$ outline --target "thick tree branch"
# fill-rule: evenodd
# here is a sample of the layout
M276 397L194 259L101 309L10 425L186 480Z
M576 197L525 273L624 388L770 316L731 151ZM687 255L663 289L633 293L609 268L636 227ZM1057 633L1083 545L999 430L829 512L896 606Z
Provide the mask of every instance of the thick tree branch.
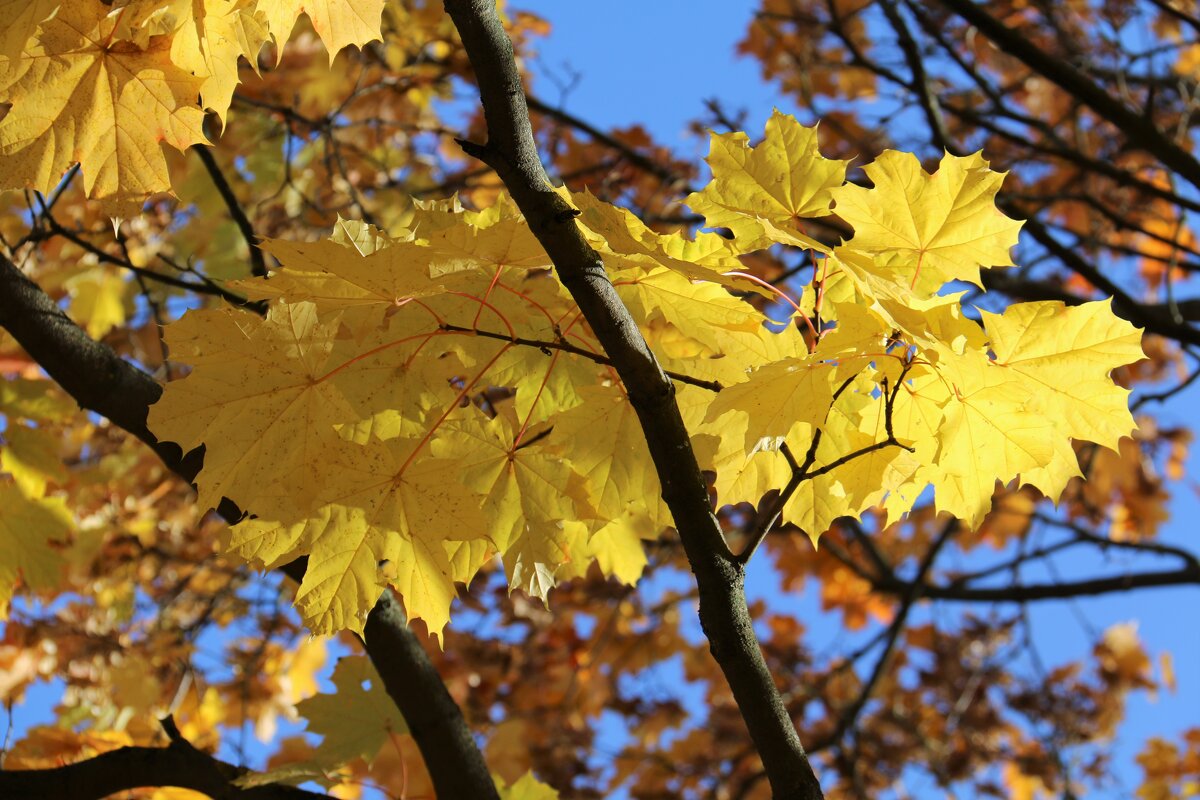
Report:
M446 0L445 6L460 33L477 78L487 124L488 144L461 143L465 151L495 169L553 262L561 281L572 295L624 383L643 430L673 519L698 585L701 624L740 709L765 768L775 798L821 798L822 793L754 635L744 593L745 569L727 547L709 501L707 489L675 400L674 389L609 280L600 257L587 243L573 219L579 213L553 190L540 159L532 133L526 99L511 44L495 12L493 0Z
M60 307L6 257L0 254L0 326L8 330L29 355L83 408L100 414L149 445L170 469L191 482L199 469L204 454L199 449L185 455L176 444L158 441L145 425L149 408L160 397L162 389L153 378L120 358L111 348L94 340L70 319Z
M0 798L53 798L57 800L100 800L120 792L149 787L177 787L199 792L217 800L327 800L329 796L286 785L274 784L245 788L234 785L237 778L250 774L248 770L222 761L197 749L181 736L172 719L168 717L161 722L171 742L165 747L124 747L81 761L53 768L24 770L0 770Z
M0 324L82 407L100 414L148 444L169 468L191 483L203 463L203 446L185 454L176 444L159 441L146 425L149 407L159 398L163 389L152 377L120 358L113 350L89 337L44 292L5 257L0 254ZM408 721L440 797L497 798L496 791L484 761L458 706L451 700L426 651L408 626L389 590L368 616L364 646L387 690ZM242 513L227 501L219 510L229 522L236 522ZM295 563L284 571L298 580L303 577L303 564ZM6 794L0 790L0 797L49 796L34 794Z

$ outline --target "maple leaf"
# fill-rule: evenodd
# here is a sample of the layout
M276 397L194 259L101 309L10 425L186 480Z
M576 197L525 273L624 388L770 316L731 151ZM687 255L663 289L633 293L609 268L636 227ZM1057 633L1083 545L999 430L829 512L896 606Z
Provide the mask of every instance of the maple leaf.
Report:
M345 628L361 632L365 616L388 584L397 587L410 617L423 619L431 633L438 637L449 619L449 607L455 595L455 582L470 580L458 570L479 568L465 561L451 562L453 543L483 538L489 527L480 510L480 498L456 480L461 464L451 459L416 458L426 442L423 438L393 438L384 442L374 441L366 447L345 443L324 452L315 483L317 508L306 516L248 520L235 528L229 547L246 558L272 568L306 552L311 558L296 598L298 610L315 632L330 633Z
M361 759L368 764L374 761L390 737L408 732L407 725L374 666L367 656L343 656L337 662L330 679L334 686L335 692L312 696L297 703L295 709L307 724L306 733L322 736L322 741L309 758L280 765L264 772L249 773L234 782L245 789L281 783L298 784L309 780L330 785L330 777L348 763Z
M289 37L300 15L307 14L314 29L326 47L331 66L339 50L350 45L362 46L381 37L380 25L385 0L266 0L258 4L258 10L265 16L267 28L281 49Z
M1111 312L1111 299L1070 307L1056 301L1015 304L1000 315L982 312L996 362L1026 381L1055 425L1054 455L1047 464L1025 471L1021 477L1056 502L1070 479L1081 474L1069 439L1089 440L1115 451L1122 437L1130 435L1136 426L1128 407L1128 390L1114 384L1110 374L1113 369L1142 359L1141 332Z
M934 483L937 508L959 517L971 528L977 527L990 508L996 480L1006 483L1025 471L1048 464L1054 453L1055 426L1047 416L1038 396L1025 384L1012 381L1004 369L990 362L984 353L970 351L959 357L943 357L938 366L945 382L942 388L946 398L938 431L937 465L940 473ZM931 383L926 391L936 391Z
M9 604L18 580L35 589L44 589L57 586L62 558L51 545L52 541L65 539L73 529L72 518L62 498L30 498L14 483L0 482L0 552L4 554L0 561L0 618L6 618Z
M70 307L72 318L78 322L95 338L103 337L112 329L123 324L126 320L125 295L129 286L122 273L103 267L97 267L71 277L66 283L71 299Z
M171 58L178 67L203 78L201 93L204 105L216 112L223 125L236 86L239 82L239 59L244 57L252 68L257 70L258 54L268 37L264 18L257 8L260 0L115 0L113 16L116 23L112 36L114 41L125 41L145 50L155 37L171 36Z
M0 413L10 417L18 417L36 421L60 422L66 420L78 411L77 404L59 391L53 381L16 378L7 378L0 382Z
M531 771L526 773L510 785L505 785L503 779L494 776L501 800L558 800L559 794L551 787L537 780Z
M0 0L0 14L5 21L4 27L0 27L0 59L7 59L19 57L31 38L36 34L40 26L55 13L62 0Z
M0 60L0 98L13 106L0 123L0 186L7 188L32 188L48 194L72 163L80 163L87 196L103 201L113 216L132 216L146 196L171 189L160 142L182 149L206 141L201 126L204 114L195 102L203 80L172 62L170 36L154 37L146 48L112 38L117 20L103 0L80 0L62 4L55 15L41 24L40 33L19 56Z
M367 656L345 656L339 659L330 678L336 689L334 693L317 695L296 704L297 710L307 722L307 732L323 736L319 764L327 769L336 768L355 758L361 758L369 762L375 758L390 734L406 733L407 726L399 710L388 694L382 680Z
M994 199L1005 174L992 172L980 153L962 157L945 154L936 173L925 173L914 154L888 150L863 169L874 184L870 189L849 184L833 189L836 214L854 227L855 233L846 248L873 255L879 272L896 276L893 280L928 296L949 280L965 280L980 286L979 267L1012 266L1009 249L1016 244L1021 223L1010 219L996 209Z
M942 377L929 367L918 365L911 368L895 394L891 414L892 429L898 440L910 443L911 454L900 454L891 466L895 471L888 483L886 496L881 502L888 524L893 523L910 510L928 485L937 479L936 457L938 449L938 434L944 414L943 409L949 397ZM861 428L878 438L886 423L885 409L880 405L873 416L869 409L864 413Z
M0 450L0 468L10 473L17 484L31 498L44 496L48 481L62 482L66 477L66 469L59 454L60 446L59 436L44 428L36 428L10 422L1 435L5 444Z
M1111 370L1144 359L1141 330L1111 313L1111 299L1069 307L1058 301L1012 304L1001 314L981 312L996 363L1030 380L1049 416L1055 418L1062 436L1091 441L1116 451L1120 438L1130 435L1136 426L1128 406L1129 390L1113 384Z
M579 566L577 573L581 576L586 573L586 562L594 559L605 576L613 577L630 587L635 585L649 562L641 540L656 538L662 527L650 522L649 515L637 508L636 504L631 504L620 517L605 524L588 535L586 547L587 559L578 559L573 563Z
M224 495L256 513L271 514L267 490L288 473L317 460L337 436L333 425L356 416L344 395L326 377L337 326L320 320L312 303L274 306L265 320L245 312L228 309L190 312L192 325L168 328L166 342L185 362L189 352L203 351L205 355L186 379L173 383L151 410L148 423L161 439L178 442L185 450L206 444L205 467L197 481L201 506L216 507ZM188 342L191 330L206 330L206 338L227 331L234 334L210 350L207 341ZM311 501L314 487L300 482L292 496L303 505Z
M62 423L70 419L76 410L75 406L52 390L53 386L49 381L8 379L0 383L0 414L4 415L3 430L0 434L0 469L10 473L16 483L30 499L44 496L48 481L63 482L67 476L67 470L60 456L61 438L54 428L44 424L50 422ZM22 424L22 418L35 424Z
M200 90L204 105L216 113L223 125L236 87L239 82L239 58L244 57L253 68L257 70L258 54L269 37L266 20L259 8L259 0L205 0L191 3L184 9L173 39L171 56L176 65L195 74L205 76Z
M873 381L864 376L839 396L818 428L805 423L797 424L786 437L800 453L812 452L812 461L806 471L809 475L801 482L783 507L782 516L805 532L815 545L838 517L859 517L863 511L875 504L906 476L903 466L895 466L898 459L903 464L908 461L906 450L894 444L878 445L889 441L881 419L884 413L885 398L875 395Z
M706 421L713 422L725 414L745 415L749 421L745 431L745 449L754 450L761 440L782 438L798 423L819 427L830 409L836 387L837 372L835 364L814 355L787 359L763 366L753 372L745 382L723 389L710 406Z
M488 420L479 414L447 424L433 448L436 455L455 459L460 465L462 483L484 497L483 508L488 520L489 531L509 571L510 588L520 588L544 601L556 582L555 573L563 563L585 557L586 535L580 541L579 532L565 527L563 521L578 518L577 507L586 508L587 496L584 479L569 463L536 444L523 446L511 421L504 414Z
M737 258L738 253L719 235L701 232L693 241L678 234L663 235L651 230L630 211L599 200L589 192L570 193L564 188L559 193L571 200L580 211L578 221L586 238L604 257L609 269L626 270L636 273L662 266L675 271L691 279L709 281L741 291L747 291L771 296L760 284L741 275L742 264Z
M581 390L581 404L555 417L553 440L558 451L568 458L574 470L588 479L589 503L601 520L614 520L621 517L630 503L654 502L660 495L659 481L636 413L624 392L612 386L588 386Z
M830 215L831 190L844 184L847 162L821 156L817 147L817 127L802 127L793 117L775 110L766 124L764 141L752 148L745 133L712 134L707 160L714 178L704 189L688 196L684 203L705 217L707 227L729 227L743 251L758 249L780 240L790 244L824 251L825 247L804 232L802 219Z

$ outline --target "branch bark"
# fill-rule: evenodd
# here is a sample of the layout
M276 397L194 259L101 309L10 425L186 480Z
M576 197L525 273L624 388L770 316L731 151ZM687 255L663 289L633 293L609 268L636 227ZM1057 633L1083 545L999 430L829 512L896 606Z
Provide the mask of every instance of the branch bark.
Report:
M57 304L6 257L0 254L0 324L81 407L98 413L145 442L172 471L191 483L202 466L205 448L199 447L186 454L174 443L159 441L146 425L149 408L159 397L163 389L152 377L119 357L111 348L90 338ZM452 699L420 641L408 628L405 619L390 591L383 595L368 617L364 647L413 732L440 797L495 800L498 796L485 762L457 705ZM241 518L241 511L227 500L218 511L231 523ZM304 564L295 562L284 570L297 581L303 577ZM0 797L51 796L37 793L6 793L0 788Z
M492 167L504 182L623 381L643 429L662 488L698 586L701 622L712 652L727 679L767 773L774 798L821 799L821 790L754 635L744 593L745 568L727 547L709 501L707 489L676 402L673 387L608 278L601 257L587 243L573 218L579 213L552 189L534 141L526 98L509 39L496 14L493 0L445 0L445 7L459 31L477 79L487 124L488 144L459 142L467 153Z
M0 770L0 798L54 798L58 800L100 800L120 792L149 787L178 787L202 793L218 800L329 800L329 796L282 784L274 784L245 788L235 785L234 780L249 774L249 770L222 761L196 748L181 736L170 717L161 721L170 741L167 747L124 747L81 761L53 768L25 770Z

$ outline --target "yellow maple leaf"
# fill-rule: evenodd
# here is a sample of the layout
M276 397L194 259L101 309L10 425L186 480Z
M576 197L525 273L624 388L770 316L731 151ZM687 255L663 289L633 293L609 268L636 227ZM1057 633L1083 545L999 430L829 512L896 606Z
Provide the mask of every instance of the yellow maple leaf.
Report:
M960 357L945 352L937 365L948 397L938 431L939 446L936 460L939 473L934 481L937 509L956 515L972 528L977 527L990 508L996 480L1006 483L1024 472L1047 464L1053 456L1055 428L1035 394L1022 382L1014 382L1004 368L993 364L982 352L970 351Z
M887 327L900 333L907 342L925 348L946 346L958 353L971 349L982 349L986 343L986 337L979 323L964 316L961 303L963 293L955 293L921 296L906 284L895 283L895 275L882 268L880 259L846 246L834 248L830 263L834 275L841 277L854 288L853 293L830 299L832 307L867 306L882 318Z
M58 389L57 384L49 380L34 380L18 378L7 378L0 382L0 412L7 416L47 422L65 421L78 412L78 405Z
M317 462L336 435L333 425L356 417L347 400L330 379L328 366L337 324L320 321L312 303L274 306L265 320L234 309L189 312L194 322L184 327L170 326L165 337L169 347L186 361L188 350L205 350L207 362L194 362L190 376L169 384L162 398L151 408L148 423L159 438L179 443L185 451L205 443L205 467L196 482L202 507L216 507L225 495L253 513L271 515L278 506L308 505L315 493L302 468ZM293 491L283 498L270 495L270 488L289 476L293 472ZM205 347L219 330L234 333L211 349ZM189 343L188 332L207 328L205 342Z
M783 519L794 524L806 533L815 544L839 516L858 517L866 509L878 502L888 490L905 479L905 470L896 466L898 460L907 463L907 451L894 445L870 449L877 444L888 440L881 424L873 428L862 421L864 414L871 415L877 420L884 403L884 398L872 396L873 382L865 376L841 394L820 426L820 437L809 472L812 476L802 481L783 508ZM798 454L807 453L815 434L812 426L801 422L786 437Z
M0 28L0 59L19 57L31 38L37 33L39 26L54 14L62 0L0 0L0 17L6 21Z
M283 299L290 303L312 301L323 311L364 306L395 307L407 298L427 296L444 291L441 284L430 280L428 269L421 263L423 247L412 242L394 242L363 255L352 244L330 240L311 242L294 242L282 240L265 240L261 245L263 250L277 258L282 266L269 280L249 279L233 284L254 299Z
M258 0L114 0L112 15L116 23L112 36L114 41L129 42L145 50L154 37L171 37L171 58L177 66L203 79L201 93L204 105L214 111L223 123L239 78L239 59L244 57L252 68L257 70L258 53L269 37L265 19L257 9Z
M385 0L262 0L258 5L259 11L265 15L267 28L280 49L289 37L300 15L307 13L313 28L327 48L331 66L338 51L349 45L363 46L367 43L381 38L380 26Z
M1116 451L1121 438L1130 435L1136 426L1128 407L1129 390L1112 383L1110 370L1143 359L1140 330L1111 313L1111 299L1070 307L1056 301L1015 304L1002 314L982 313L996 363L1014 374L1013 379L1025 382L1040 400L1048 419L1052 420L1057 434L1052 438L1053 456L1046 464L1022 472L1021 480L1035 487L1056 502L1070 479L1081 474L1070 439L1087 440Z
M831 191L844 183L847 162L820 156L817 145L817 127L802 127L793 117L775 110L766 124L764 141L752 148L746 133L712 134L708 161L714 178L702 191L691 194L684 202L706 218L707 227L729 227L743 251L762 248L782 239L788 244L825 250L824 246L805 233L802 219L830 215Z
M549 269L552 263L526 222L506 195L501 195L497 203L480 213L464 212L455 216L460 218L458 224L446 225L444 220L435 230L428 230L419 225L414 233L429 249L426 257L430 274L436 276L463 270L483 270L491 274L501 267L525 269Z
M648 563L641 540L658 534L660 529L645 526L649 519L648 514L631 504L621 516L608 522L590 534L587 539L587 555L596 561L604 574L630 586L635 585ZM578 559L581 564L586 559Z
M113 328L124 324L126 319L125 298L129 285L123 273L104 267L96 267L70 278L66 283L70 296L70 309L72 317L88 331L93 338L103 337Z
M714 487L719 503L723 505L745 502L757 503L767 491L783 489L791 475L790 467L777 446L777 440L762 442L758 447L747 449L744 442L748 416L735 414L723 415L710 424L704 421L714 395L706 390L690 386L677 388L677 400L685 423L692 436L692 444L702 469L716 473Z
M587 478L591 505L603 519L611 519L621 515L627 503L659 496L659 484L636 413L624 392L615 386L592 386L581 389L583 404L557 416L554 429L556 449L569 459L575 470Z
M10 112L0 122L0 188L33 188L48 194L71 164L80 163L87 196L104 201L111 214L130 217L148 195L170 189L162 141L182 150L206 140L201 128L203 113L196 101L203 80L172 62L170 36L153 37L146 48L112 38L119 17L101 0L81 0L61 4L56 14L41 24L39 33L17 57L0 59L0 99L13 104Z
M710 406L705 422L713 423L726 414L742 415L748 418L744 445L747 450L754 450L762 440L783 438L798 423L819 427L824 420L832 403L837 381L837 365L814 355L786 359L763 366L753 372L746 381L723 389Z
M1055 419L1061 436L1085 439L1115 450L1121 437L1130 435L1136 426L1128 407L1129 390L1112 383L1111 370L1143 359L1140 330L1112 313L1110 299L1069 307L1058 301L1021 303L1010 306L1001 315L983 311L984 322L995 357L995 363L1031 381L1049 416Z
M407 726L369 658L365 656L345 656L339 659L330 678L336 689L335 694L319 694L297 704L297 709L307 722L307 732L322 736L323 740L316 753L326 768L334 768L354 758L362 758L369 763L378 753L390 734L407 732Z
M544 601L556 582L555 574L561 565L586 556L586 532L563 524L596 513L587 508L588 496L585 480L564 458L544 448L545 438L527 446L516 439L519 432L504 413L490 420L476 414L445 425L434 445L434 454L457 460L461 483L483 496L483 510L487 517L489 532L509 572L510 588L520 588ZM587 514L577 513L581 507Z
M994 200L1005 174L992 172L980 153L962 157L945 154L936 173L926 174L914 154L888 150L863 169L875 185L870 189L850 184L833 189L836 213L854 227L855 234L846 247L874 256L878 270L927 297L950 280L965 280L980 286L980 267L1012 266L1009 250L1016 242L1021 223L1008 218L996 208Z
M204 105L215 112L224 123L235 89L239 82L239 58L244 57L251 67L257 69L258 54L269 37L265 18L259 10L257 0L205 0L187 4L174 35L171 54L176 65L195 74L204 76L201 92Z
M480 510L480 499L456 479L462 464L451 459L419 458L425 440L416 438L396 438L363 446L343 442L322 453L319 476L314 479L317 508L306 515L297 514L281 519L251 519L236 526L229 547L249 560L272 567L308 552L310 560L295 601L302 616L315 633L330 633L346 628L361 632L364 618L388 583L398 589L410 617L423 619L431 633L438 637L449 619L449 608L456 593L455 582L471 577L459 574L450 559L452 543L485 537L490 532Z
M8 607L18 580L35 589L52 588L58 583L62 558L50 545L51 541L65 539L72 529L72 518L62 498L29 498L16 484L0 481L0 546L0 619L7 617Z
M895 471L887 487L887 494L881 504L887 515L887 524L893 523L910 510L925 489L937 476L936 457L938 446L937 435L944 415L943 408L951 395L946 383L930 368L919 365L911 368L895 398L891 414L893 431L899 440L908 443L914 449L910 455L900 454L891 466ZM869 411L863 415L861 428L878 438L886 423L885 410L881 405L873 415Z
M0 435L5 444L0 449L0 468L10 473L15 481L29 497L36 498L44 495L48 481L62 482L66 477L66 469L59 454L61 448L59 436L44 428L35 428L10 422Z
M509 785L505 785L503 779L496 777L495 780L501 800L558 800L559 794L552 787L537 780L531 771L525 773L521 778Z
M677 233L665 235L653 231L628 210L599 200L587 191L571 194L564 188L558 192L573 202L580 211L578 221L585 236L604 258L609 270L631 270L634 274L664 266L689 278L721 284L733 289L772 296L768 290L740 274L743 266L737 257L739 252L720 236L710 233L699 233L693 241Z

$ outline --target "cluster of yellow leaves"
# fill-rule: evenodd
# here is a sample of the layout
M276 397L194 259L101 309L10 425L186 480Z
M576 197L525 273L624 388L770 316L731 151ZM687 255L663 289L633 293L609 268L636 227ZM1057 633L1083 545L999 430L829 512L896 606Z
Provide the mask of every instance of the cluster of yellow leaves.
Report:
M0 10L11 21L0 34L0 101L11 107L0 121L0 188L33 188L47 194L72 164L80 164L88 196L101 201L112 216L132 216L147 196L171 188L161 142L182 149L207 142L202 127L205 108L225 119L238 79L240 58L256 69L261 48L270 40L282 47L301 14L306 14L332 57L344 46L378 39L384 0L32 0L3 0Z
M62 560L53 543L67 538L75 525L62 497L47 496L47 485L64 482L66 471L60 456L60 438L54 426L75 415L76 406L55 392L49 381L14 379L0 382L0 474L0 498L0 551L6 555L0 562L0 619L5 617L18 580L35 589L49 589L58 586Z
M440 633L459 582L465 583L496 553L503 559L511 585L543 598L556 581L581 574L594 559L605 572L632 583L645 563L639 542L670 525L635 413L593 336L521 215L504 198L483 212L465 211L453 201L420 204L407 228L389 233L343 221L329 241L264 245L283 265L273 276L233 285L249 297L271 302L266 318L231 308L191 312L166 332L172 358L191 365L191 375L170 385L149 419L155 433L188 449L206 444L205 466L197 481L203 506L228 496L251 516L234 529L230 549L256 564L274 566L307 554L310 563L296 600L304 620L317 632L361 628L364 615L387 584L399 589L410 614ZM1140 333L1100 302L1069 308L1054 302L1020 304L977 321L965 314L953 282L978 282L980 268L1008 265L1019 226L993 206L1000 180L980 156L946 157L931 175L910 155L888 152L867 168L873 189L845 183L845 163L822 158L812 130L776 113L756 149L742 133L713 137L713 182L688 202L736 236L656 234L629 213L584 194L572 196L583 232L604 256L611 279L666 368L677 376L680 405L721 503L754 502L798 479L782 515L817 539L838 516L856 516L876 504L897 519L931 486L939 508L976 527L989 509L996 481L1027 483L1055 500L1078 470L1072 439L1113 447L1135 426L1110 370L1141 358ZM806 249L815 263L812 284L789 317L773 320L727 289L758 288L739 271L739 254L773 245ZM836 213L855 227L855 237L832 249L804 234L804 219Z

